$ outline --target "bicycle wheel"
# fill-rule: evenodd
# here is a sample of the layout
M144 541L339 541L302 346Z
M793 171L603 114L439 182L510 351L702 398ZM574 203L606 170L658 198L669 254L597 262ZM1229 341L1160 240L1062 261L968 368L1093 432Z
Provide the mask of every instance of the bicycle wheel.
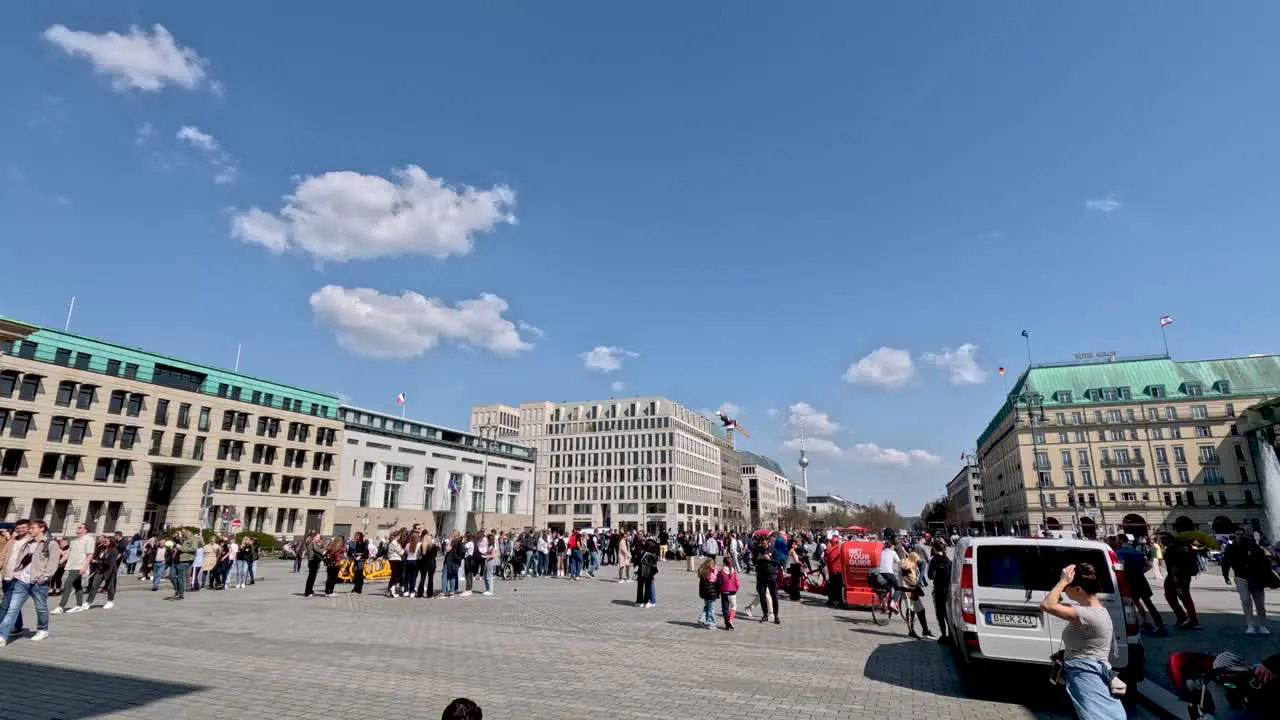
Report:
M512 580L514 576L514 567L509 563L504 565L502 569L502 578L508 581Z
M887 607L886 596L878 596L871 608L871 612L873 623L880 626L888 625L892 617L892 610Z

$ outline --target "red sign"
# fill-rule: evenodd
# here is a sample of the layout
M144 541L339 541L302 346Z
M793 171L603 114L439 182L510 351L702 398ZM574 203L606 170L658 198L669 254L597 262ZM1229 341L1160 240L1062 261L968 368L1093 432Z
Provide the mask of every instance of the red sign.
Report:
M236 519L231 522L230 527L233 532L239 532L242 528L242 522L240 519Z
M847 603L860 606L869 605L874 602L874 593L870 585L869 574L877 570L879 566L882 543L875 541L849 541L842 544L841 549L845 560L844 571L844 589Z

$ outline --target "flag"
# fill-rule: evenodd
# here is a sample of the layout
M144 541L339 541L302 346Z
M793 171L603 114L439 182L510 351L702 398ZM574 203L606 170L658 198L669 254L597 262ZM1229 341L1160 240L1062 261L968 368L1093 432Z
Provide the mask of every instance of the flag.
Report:
M966 455L963 451L960 456L960 459L963 460L966 458Z
M1170 314L1165 314L1160 317L1160 326L1163 328L1173 324L1173 319Z
M396 396L395 400L396 404L401 406L405 405L406 401L406 395L403 391Z
M448 488L451 494L457 494L459 487L456 477L456 475L451 473L450 477L448 481Z
M1003 367L999 367L997 371L999 375L1003 376L1005 373L1005 368Z
M1029 332L1025 329L1024 328L1021 332L1021 336L1025 338L1029 338Z

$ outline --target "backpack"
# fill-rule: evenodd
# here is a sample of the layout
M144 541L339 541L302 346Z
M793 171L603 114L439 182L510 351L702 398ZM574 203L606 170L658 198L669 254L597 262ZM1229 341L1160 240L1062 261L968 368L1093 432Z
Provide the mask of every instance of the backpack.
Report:
M562 537L556 539L556 549L558 553L565 553L567 549L567 545L566 540Z

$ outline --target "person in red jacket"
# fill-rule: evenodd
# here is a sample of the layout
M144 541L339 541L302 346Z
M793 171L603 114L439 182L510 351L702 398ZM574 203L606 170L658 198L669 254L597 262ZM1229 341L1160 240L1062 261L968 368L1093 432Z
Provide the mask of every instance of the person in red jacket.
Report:
M824 553L824 559L828 576L827 586L828 598L826 604L829 608L839 604L843 609L844 605L843 579L844 563L841 547L840 538L837 536L830 539Z

